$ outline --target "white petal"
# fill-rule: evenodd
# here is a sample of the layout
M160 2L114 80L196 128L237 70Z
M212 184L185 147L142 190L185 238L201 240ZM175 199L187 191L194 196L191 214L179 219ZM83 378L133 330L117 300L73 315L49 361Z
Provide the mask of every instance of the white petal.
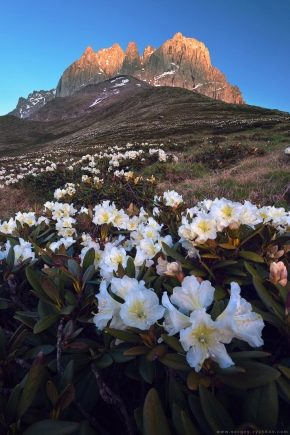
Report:
M165 317L164 327L167 332L168 332L170 336L174 335L182 329L189 327L191 325L189 317L185 315L176 309L171 303L168 297L167 292L164 292L162 298L162 304L166 309L164 317Z
M219 364L221 368L226 368L231 366L235 364L234 363L228 354L224 345L225 344L223 344L219 342L214 343L209 349L210 357Z

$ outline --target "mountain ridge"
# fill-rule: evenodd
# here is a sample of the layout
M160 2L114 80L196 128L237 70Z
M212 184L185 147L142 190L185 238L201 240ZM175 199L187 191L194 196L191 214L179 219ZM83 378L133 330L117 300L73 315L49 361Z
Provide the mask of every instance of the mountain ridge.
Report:
M95 51L90 45L86 48L81 57L66 68L59 80L56 88L49 91L34 91L26 98L20 97L17 106L10 114L22 118L28 118L55 97L68 97L87 85L99 83L119 75L129 75L156 87L162 86L181 87L221 101L238 104L243 104L244 100L239 88L228 83L225 75L218 69L212 66L209 51L205 44L193 38L187 38L179 32L163 43L159 48L155 48L151 45L146 46L140 55L136 42L129 42L125 52L117 42L110 47Z
M75 91L88 84L97 83L117 75L127 74L155 86L168 86L185 88L222 101L243 105L244 101L241 92L238 87L229 84L224 74L212 65L208 48L201 42L193 38L188 38L178 32L170 39L164 42L160 47L156 49L148 45L140 56L136 42L130 42L124 52L118 43L109 48L95 51L89 46L84 52L82 56L65 70L60 79L56 89L56 95L61 97L72 95Z

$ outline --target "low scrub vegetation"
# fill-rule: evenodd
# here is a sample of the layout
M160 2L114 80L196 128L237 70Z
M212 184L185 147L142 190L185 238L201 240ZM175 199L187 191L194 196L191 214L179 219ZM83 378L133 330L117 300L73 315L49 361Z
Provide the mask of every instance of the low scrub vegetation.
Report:
M281 193L289 181L286 162L277 154L270 168L261 165L268 156L245 146L245 159L237 165L232 148L222 147L222 139L214 142L204 155L197 148L190 158L174 144L128 144L103 151L98 146L88 154L59 150L41 156L37 154L5 159L0 170L2 192L14 198L15 213L8 214L3 203L0 233L0 435L69 434L73 435L114 434L214 434L220 431L289 431L290 375L289 349L290 339L290 286L288 280L290 241L290 215L286 196ZM264 182L265 193L251 202L243 199L251 196L251 186L257 178L265 180L270 173L273 196L279 185L279 197L267 205L270 189ZM248 180L241 178L241 167L248 168ZM222 162L221 169L213 168L215 158ZM21 208L21 195L30 201ZM178 192L170 189L176 183Z

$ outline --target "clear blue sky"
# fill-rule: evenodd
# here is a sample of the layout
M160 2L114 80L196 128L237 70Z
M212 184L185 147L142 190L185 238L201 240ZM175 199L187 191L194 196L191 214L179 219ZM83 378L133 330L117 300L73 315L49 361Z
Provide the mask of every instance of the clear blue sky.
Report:
M209 48L213 64L223 71L230 82L240 87L246 100L250 104L290 111L290 0L112 0L1 0L0 9L0 114L4 114L14 108L19 96L27 96L32 90L49 89L55 87L61 74L66 67L80 56L88 44L95 49L107 47L118 41L124 49L130 40L135 40L141 50L148 44L158 46L179 31L186 36L194 37L204 42Z

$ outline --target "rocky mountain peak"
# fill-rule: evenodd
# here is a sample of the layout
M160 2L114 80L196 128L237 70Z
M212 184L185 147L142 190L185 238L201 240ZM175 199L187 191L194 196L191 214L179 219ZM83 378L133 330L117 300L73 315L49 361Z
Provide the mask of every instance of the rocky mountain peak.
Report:
M142 64L146 64L151 55L155 52L156 49L153 46L149 45L146 47L145 47L142 58Z
M90 56L93 52L94 54L94 51L92 47L90 46L88 46L85 50L83 54L83 56Z
M176 40L181 39L185 38L184 37L182 33L181 32L177 32L173 37L172 39Z
M71 95L83 86L99 82L113 77L118 74L131 75L154 86L169 86L186 88L213 98L232 103L243 104L243 98L238 88L229 84L224 74L212 65L208 48L201 42L196 39L184 36L181 32L177 32L172 38L167 40L157 50L148 45L140 57L136 42L129 42L125 53L118 43L109 48L100 50L96 52L89 48L86 50L84 58L74 63L66 70L61 78L57 88L57 96L64 96Z
M137 45L135 42L129 42L127 48L125 52L125 57L126 55L128 59L129 58L134 59L139 58L139 53Z
M61 76L56 91L56 96L61 97L70 96L84 87L91 84L96 84L112 78L118 75L130 75L153 86L168 86L185 88L212 98L241 105L244 101L239 88L228 83L224 74L212 65L208 48L201 42L196 39L184 36L181 32L177 32L172 38L167 40L157 50L149 44L144 50L143 55L139 54L136 42L129 42L125 52L117 42L110 47L95 51L92 47L88 46L80 58L69 66Z

